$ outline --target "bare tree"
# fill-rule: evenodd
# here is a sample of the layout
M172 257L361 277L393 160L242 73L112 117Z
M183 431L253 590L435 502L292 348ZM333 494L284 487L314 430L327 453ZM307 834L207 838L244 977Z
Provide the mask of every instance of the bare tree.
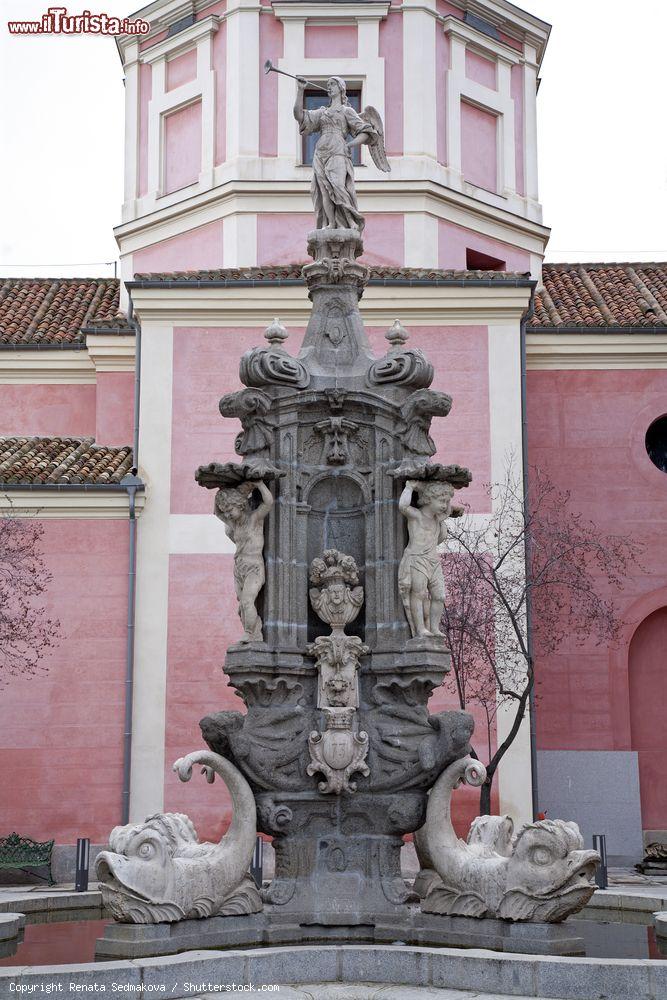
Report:
M605 535L572 508L569 493L558 490L545 474L534 468L530 470L528 498L525 503L523 485L510 458L504 480L487 488L492 514L486 515L465 514L449 527L450 553L443 558L448 595L442 624L452 653L452 671L445 682L456 694L462 708L480 706L486 717L488 754L487 779L480 792L480 814L489 814L493 780L498 766L519 732L535 682L533 648L540 657L553 653L568 640L580 645L593 639L598 645L615 643L621 624L611 594L621 588L629 567L640 555L641 546L622 536ZM500 706L513 712L511 728L493 754L491 740L494 719ZM527 638L528 615L531 623L531 644Z
M44 529L39 521L16 516L10 507L9 513L0 516L0 685L6 682L8 677L19 675L33 675L43 668L41 661L48 649L53 648L60 638L60 621L49 617L41 599L52 577L44 562L40 544Z

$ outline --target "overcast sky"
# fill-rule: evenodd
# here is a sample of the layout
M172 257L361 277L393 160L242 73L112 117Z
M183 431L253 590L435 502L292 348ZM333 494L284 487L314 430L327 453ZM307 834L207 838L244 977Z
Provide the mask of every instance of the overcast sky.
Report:
M667 129L665 125L664 53L667 40L667 4L662 0L636 0L630 7L615 0L526 0L526 9L554 25L542 69L538 101L540 193L545 223L553 228L546 260L667 260ZM7 276L112 274L117 249L111 228L119 223L122 194L123 98L122 74L114 40L90 35L26 37L8 36L6 20L40 18L50 0L0 0L0 126L4 147L0 163L0 180L3 197L0 236L0 273ZM123 0L68 0L70 14L86 9L123 16L138 8Z

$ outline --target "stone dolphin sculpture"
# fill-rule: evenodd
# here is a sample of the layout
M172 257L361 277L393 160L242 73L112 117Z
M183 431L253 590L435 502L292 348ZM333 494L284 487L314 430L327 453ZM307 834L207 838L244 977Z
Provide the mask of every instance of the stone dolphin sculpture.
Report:
M425 825L415 834L415 843L422 869L415 883L415 891L423 897L421 907L424 912L473 917L491 917L512 920L558 922L585 906L595 890L594 873L600 858L598 852L583 849L583 839L576 823L546 820L525 825L514 838L511 817L479 817L471 826L467 843L457 838L451 822L451 793L460 784L481 785L487 776L484 764L468 756L460 759L445 769L430 792Z
M213 915L258 912L263 905L248 871L256 839L256 806L250 786L237 768L223 757L211 751L203 750L191 753L175 762L173 768L184 782L191 778L193 765L200 764L210 783L218 773L230 791L233 805L233 818L228 830L219 843L200 843L193 824L187 816L175 813L155 814L142 823L119 826L111 831L109 849L98 854L96 869L104 904L118 921L136 923L176 922L183 919L207 917Z

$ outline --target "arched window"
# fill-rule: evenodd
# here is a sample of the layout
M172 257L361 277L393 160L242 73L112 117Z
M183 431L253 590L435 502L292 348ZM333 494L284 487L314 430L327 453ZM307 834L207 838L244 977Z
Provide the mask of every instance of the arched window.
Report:
M632 638L629 649L628 668L632 749L638 753L642 815L642 826L645 830L667 829L667 783L664 777L664 769L667 756L667 715L664 708L667 703L667 607L663 607L648 615L639 625Z

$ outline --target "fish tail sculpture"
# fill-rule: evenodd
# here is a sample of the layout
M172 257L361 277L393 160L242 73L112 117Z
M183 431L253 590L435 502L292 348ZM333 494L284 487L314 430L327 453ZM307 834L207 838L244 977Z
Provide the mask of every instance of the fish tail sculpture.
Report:
M415 883L415 890L422 898L423 912L474 917L490 917L511 920L558 922L584 907L595 890L594 873L600 858L598 852L583 849L583 839L576 823L546 820L527 824L513 838L513 823L510 817L478 817L471 826L466 843L457 837L451 822L451 794L462 781L479 787L487 777L484 765L469 756L453 763L443 772L430 793L425 824L415 835L415 842L422 869Z
M191 753L176 761L173 768L184 782L190 780L194 764L200 764L208 781L212 783L217 773L232 794L233 818L228 830L219 843L200 843L195 828L187 816L175 813L157 814L146 819L144 823L116 827L111 832L108 851L102 851L95 862L104 904L118 921L137 923L173 922L191 918L258 912L262 907L261 900L248 871L256 839L256 806L250 786L240 772L225 758L207 749Z

